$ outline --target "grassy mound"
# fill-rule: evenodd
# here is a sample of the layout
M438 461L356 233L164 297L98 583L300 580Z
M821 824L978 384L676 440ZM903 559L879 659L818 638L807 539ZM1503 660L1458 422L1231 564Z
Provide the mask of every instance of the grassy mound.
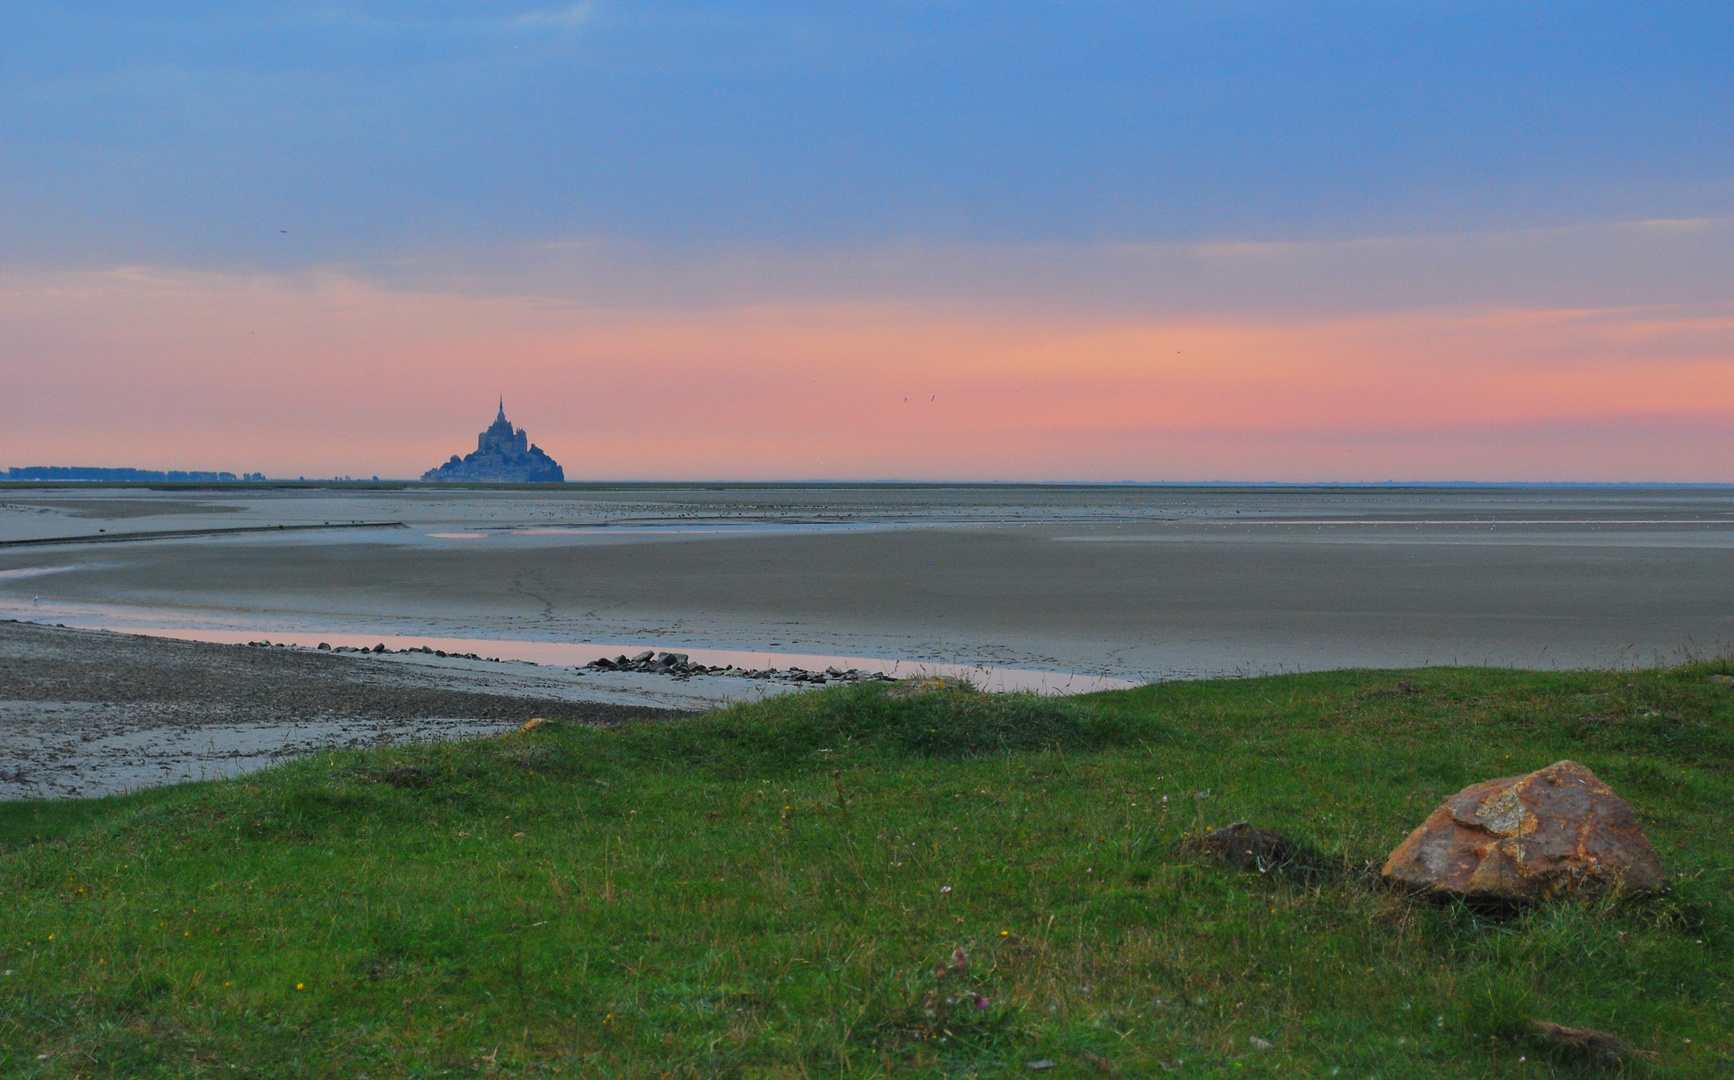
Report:
M0 1072L44 1076L426 1076L482 1073L603 1076L1028 1075L1029 1061L1054 1061L1050 1076L1538 1076L1610 1067L1539 1031L1536 1021L1617 1034L1630 1075L1726 1076L1733 1056L1734 695L1701 666L1654 672L1565 674L1436 669L1173 684L1065 700L875 686L835 689L724 710L692 721L601 729L559 724L481 742L319 756L254 777L85 803L0 803ZM1587 764L1638 808L1675 885L1665 897L1490 913L1405 898L1379 886L1377 863L1442 797L1470 783L1569 757ZM1182 837L1241 817L1281 831L1310 853L1303 873L1237 872L1183 853Z

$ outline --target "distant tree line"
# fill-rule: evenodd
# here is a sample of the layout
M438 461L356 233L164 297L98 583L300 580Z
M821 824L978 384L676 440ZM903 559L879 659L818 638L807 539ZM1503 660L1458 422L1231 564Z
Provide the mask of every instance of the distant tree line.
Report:
M238 476L230 472L204 471L161 471L126 468L62 467L56 466L34 466L30 467L10 467L5 479L16 481L46 480L59 481L262 481L266 479L263 473L245 473Z

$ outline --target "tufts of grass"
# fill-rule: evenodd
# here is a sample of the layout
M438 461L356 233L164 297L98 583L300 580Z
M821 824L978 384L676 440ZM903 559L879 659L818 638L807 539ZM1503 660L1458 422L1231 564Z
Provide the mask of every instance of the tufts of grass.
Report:
M1053 1076L1569 1076L1601 1069L1544 1041L1534 1021L1611 1031L1635 1049L1620 1069L1633 1076L1726 1076L1733 1056L1734 693L1705 678L1720 666L1644 672L1560 673L1435 669L1171 684L1063 700L940 689L841 688L732 708L687 721L600 729L564 724L477 742L322 755L243 779L79 803L0 805L0 1074L37 1076L576 1075L616 1076L1025 1075L1029 1060L1054 1060ZM1422 901L1383 889L1375 872L1384 855L1445 796L1467 784L1568 758L1584 761L1637 807L1674 881L1665 897L1569 901L1504 913ZM1284 833L1302 856L1289 871L1238 872L1184 853L1182 838L1241 817Z

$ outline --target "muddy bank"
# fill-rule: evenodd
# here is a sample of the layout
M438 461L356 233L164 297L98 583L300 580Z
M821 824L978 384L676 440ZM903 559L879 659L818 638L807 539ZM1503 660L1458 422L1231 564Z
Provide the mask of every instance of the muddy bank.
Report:
M595 723L686 715L682 711L574 700L561 677L532 670L480 671L457 665L434 667L297 650L209 644L0 621L0 799L104 795L177 781L230 775L259 768L283 757L329 748L480 735L510 728L535 715Z

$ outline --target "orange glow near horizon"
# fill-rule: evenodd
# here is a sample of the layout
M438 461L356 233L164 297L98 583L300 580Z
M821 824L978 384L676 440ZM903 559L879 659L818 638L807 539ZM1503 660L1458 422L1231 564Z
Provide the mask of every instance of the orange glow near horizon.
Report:
M503 392L509 417L565 466L569 479L1434 480L1734 481L1734 314L1722 309L1425 310L1317 320L1125 318L992 314L959 305L787 304L710 310L600 311L529 301L390 291L346 278L285 280L123 272L1 281L0 466L46 464L262 471L272 476L414 475L470 448Z

